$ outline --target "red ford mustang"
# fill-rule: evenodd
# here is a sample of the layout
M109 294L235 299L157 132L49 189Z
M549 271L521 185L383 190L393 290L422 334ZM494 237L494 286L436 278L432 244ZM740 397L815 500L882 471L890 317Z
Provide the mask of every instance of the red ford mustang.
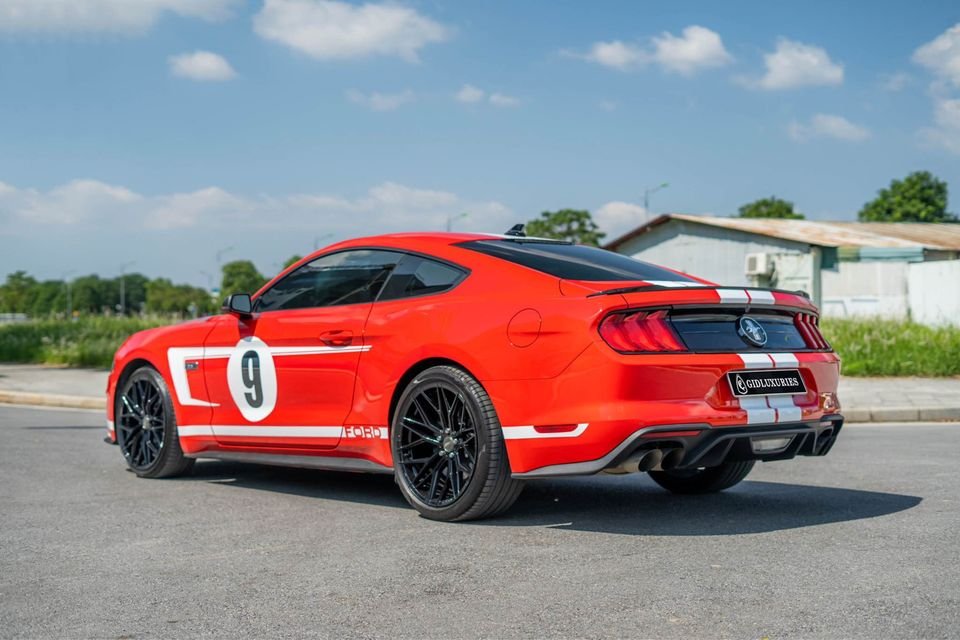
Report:
M510 507L526 479L599 473L648 472L659 485L678 493L716 492L742 481L756 462L827 454L843 425L836 394L840 361L819 332L817 310L802 292L724 287L600 249L526 236L516 227L505 235L418 233L363 238L335 244L292 265L253 295L232 295L221 315L135 334L118 350L108 385L108 431L132 470L141 477L168 477L188 472L196 457L394 474L405 499L424 516L445 521L489 517Z

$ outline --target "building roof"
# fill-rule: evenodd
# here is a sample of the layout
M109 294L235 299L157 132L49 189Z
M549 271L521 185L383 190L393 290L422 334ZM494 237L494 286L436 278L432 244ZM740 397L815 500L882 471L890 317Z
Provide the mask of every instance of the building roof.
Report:
M942 223L867 223L758 218L739 218L704 216L671 213L659 216L608 243L605 248L615 250L623 244L673 220L732 230L823 247L834 247L922 249L950 251L960 251L960 224Z

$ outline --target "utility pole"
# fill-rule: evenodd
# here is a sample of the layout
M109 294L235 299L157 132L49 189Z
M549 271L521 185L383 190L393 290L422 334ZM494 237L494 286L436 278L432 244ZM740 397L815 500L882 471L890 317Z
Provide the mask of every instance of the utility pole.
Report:
M120 269L121 273L120 280L120 312L121 316L125 315L126 309L125 282L125 270L136 262L132 261L121 265Z
M654 187L649 187L644 190L644 209L645 213L649 215L651 213L649 205L649 199L651 195L669 186L669 183L664 182Z
M66 312L67 320L72 319L72 297L71 282L69 278L75 271L71 270L71 271L66 272L61 276L64 281L66 289Z

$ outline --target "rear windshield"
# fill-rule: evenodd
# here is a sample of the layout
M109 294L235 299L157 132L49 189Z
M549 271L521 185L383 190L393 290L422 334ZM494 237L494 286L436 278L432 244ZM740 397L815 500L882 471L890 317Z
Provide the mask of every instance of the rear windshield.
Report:
M593 247L556 242L497 239L466 241L458 246L502 259L564 279L594 281L616 281L633 280L656 281L694 281L672 271L613 252Z

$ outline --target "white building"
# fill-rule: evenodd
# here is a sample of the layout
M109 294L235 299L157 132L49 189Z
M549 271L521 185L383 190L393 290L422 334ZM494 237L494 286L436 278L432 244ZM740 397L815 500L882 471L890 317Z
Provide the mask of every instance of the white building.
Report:
M927 324L960 324L960 224L823 222L804 220L728 218L667 213L608 243L605 248L728 285L761 286L809 292L826 316L877 316L912 319Z

